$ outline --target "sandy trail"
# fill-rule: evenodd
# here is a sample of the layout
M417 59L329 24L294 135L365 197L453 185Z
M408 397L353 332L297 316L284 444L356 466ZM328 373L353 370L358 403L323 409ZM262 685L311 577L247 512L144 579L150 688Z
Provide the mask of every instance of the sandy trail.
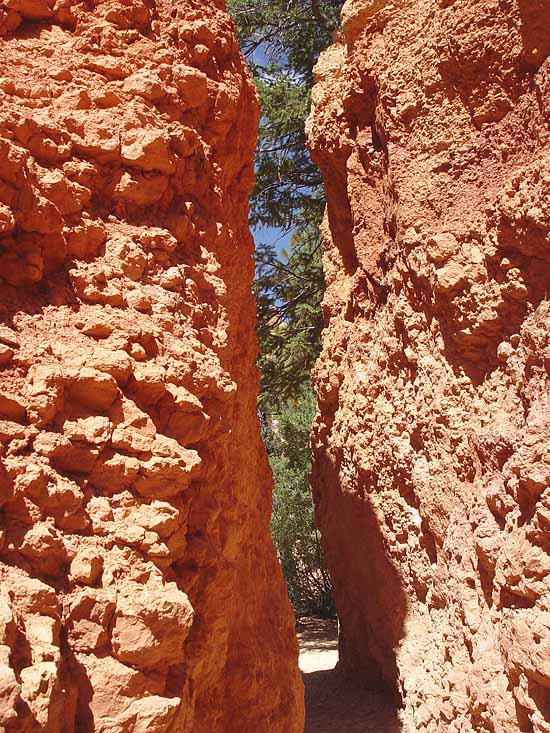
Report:
M306 720L305 733L400 733L401 727L395 709L378 693L366 690L342 676L335 668L338 660L336 622L322 619L302 619L298 626L298 637L300 645L300 667L305 685L306 707Z

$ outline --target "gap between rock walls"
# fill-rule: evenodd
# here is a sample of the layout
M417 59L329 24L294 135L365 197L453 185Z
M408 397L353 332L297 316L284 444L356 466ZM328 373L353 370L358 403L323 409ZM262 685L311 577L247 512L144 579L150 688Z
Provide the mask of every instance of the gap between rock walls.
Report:
M310 435L316 407L309 374L321 350L323 279L321 222L325 196L320 172L311 159L304 134L315 65L324 46L330 45L332 31L338 26L340 3L321 7L322 17L312 21L305 3L273 4L269 11L253 15L253 5L236 0L228 5L236 24L241 47L249 64L263 104L256 158L256 186L251 199L250 221L256 241L255 264L261 387L259 405L262 433L275 479L271 525L273 539L296 617L301 650L300 663L306 690L306 731L362 726L374 720L386 730L394 730L399 723L392 697L374 659L365 656L363 668L343 675L346 656L343 634L339 645L342 659L337 669L338 649L334 636L336 620L331 581L315 520L310 485L312 462ZM396 573L383 579L387 595L395 593L395 634L398 639L404 603ZM382 541L373 539L367 555L377 554L377 561L385 562ZM357 528L375 536L376 522L373 516L367 529L361 527L362 517ZM365 587L378 586L380 578L363 578ZM331 190L327 187L329 211L332 203ZM289 22L281 26L278 19L282 14ZM368 686L381 691L364 694ZM359 510L353 507L349 516L355 518ZM380 598L372 604L377 606L387 599ZM382 573L392 568L386 561Z

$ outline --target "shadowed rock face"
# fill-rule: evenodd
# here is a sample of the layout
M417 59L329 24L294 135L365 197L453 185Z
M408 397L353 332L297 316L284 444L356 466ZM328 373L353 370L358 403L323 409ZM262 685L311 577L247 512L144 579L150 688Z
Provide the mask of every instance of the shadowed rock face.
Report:
M348 0L343 10L344 34L319 60L309 136L312 149L324 172L328 201L324 230L326 280L324 348L314 373L319 406L313 432L315 498L341 619L342 667L373 682L384 682L404 699L406 729L417 731L550 731L550 333L550 240L550 102L550 6L536 0L426 0L398 1Z
M270 478L257 424L252 243L247 224L247 197L253 182L252 164L258 116L255 93L222 3L151 0L100 1L8 0L0 8L0 578L0 728L7 733L107 733L300 732L303 728L302 693L291 613L269 534Z

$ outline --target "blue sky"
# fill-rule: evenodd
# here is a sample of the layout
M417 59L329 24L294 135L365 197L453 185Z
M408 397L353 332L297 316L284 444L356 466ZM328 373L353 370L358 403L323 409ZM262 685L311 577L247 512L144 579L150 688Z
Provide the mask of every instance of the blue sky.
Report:
M283 248L288 248L292 234L292 232L286 232L277 228L267 227L256 227L251 230L256 244L263 243L274 244L278 253L280 253Z

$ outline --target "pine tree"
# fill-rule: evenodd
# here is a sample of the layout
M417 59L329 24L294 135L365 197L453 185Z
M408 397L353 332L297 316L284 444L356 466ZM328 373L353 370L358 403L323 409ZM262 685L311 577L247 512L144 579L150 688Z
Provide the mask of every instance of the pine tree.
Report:
M309 433L316 404L310 384L310 371L319 352L322 326L321 303L324 288L319 227L325 204L321 175L311 160L306 144L305 123L310 108L313 68L321 50L329 44L333 30L337 27L342 0L229 0L228 7L236 23L242 48L251 68L260 96L262 108L256 164L257 182L251 200L251 226L268 227L291 235L289 249L278 252L273 244L257 243L255 288L258 306L258 331L261 353L259 360L261 379L260 412L263 435L275 479L271 528L293 606L297 614L310 613L325 615L333 612L330 578L326 569L316 527L309 483L311 464Z
M242 49L248 61L260 94L262 108L256 169L257 183L251 202L252 212L251 223L291 230L319 222L324 206L322 179L307 150L304 126L310 107L310 96L313 83L313 68L322 49L330 43L332 33L337 26L342 0L268 0L229 0L228 7L236 23Z
M322 327L321 302L324 286L321 257L321 246L318 230L312 225L296 230L292 238L289 253L285 249L278 255L273 245L260 245L256 252L256 276L255 285L258 313L258 332L261 348L259 363L261 379L260 408L268 411L275 410L288 399L299 395L304 385L309 383L309 375L320 348L320 336Z
M236 23L241 45L250 66L260 94L262 109L256 165L257 183L251 199L251 225L271 227L292 234L288 251L277 252L274 246L260 242L256 248L258 315L261 356L260 367L262 377L261 404L263 409L277 409L289 396L297 396L304 385L309 383L309 374L319 351L322 320L320 305L323 288L320 236L318 229L325 204L321 173L311 160L307 147L304 126L309 111L314 66L321 50L329 44L332 33L337 26L342 0L229 0L229 9Z

